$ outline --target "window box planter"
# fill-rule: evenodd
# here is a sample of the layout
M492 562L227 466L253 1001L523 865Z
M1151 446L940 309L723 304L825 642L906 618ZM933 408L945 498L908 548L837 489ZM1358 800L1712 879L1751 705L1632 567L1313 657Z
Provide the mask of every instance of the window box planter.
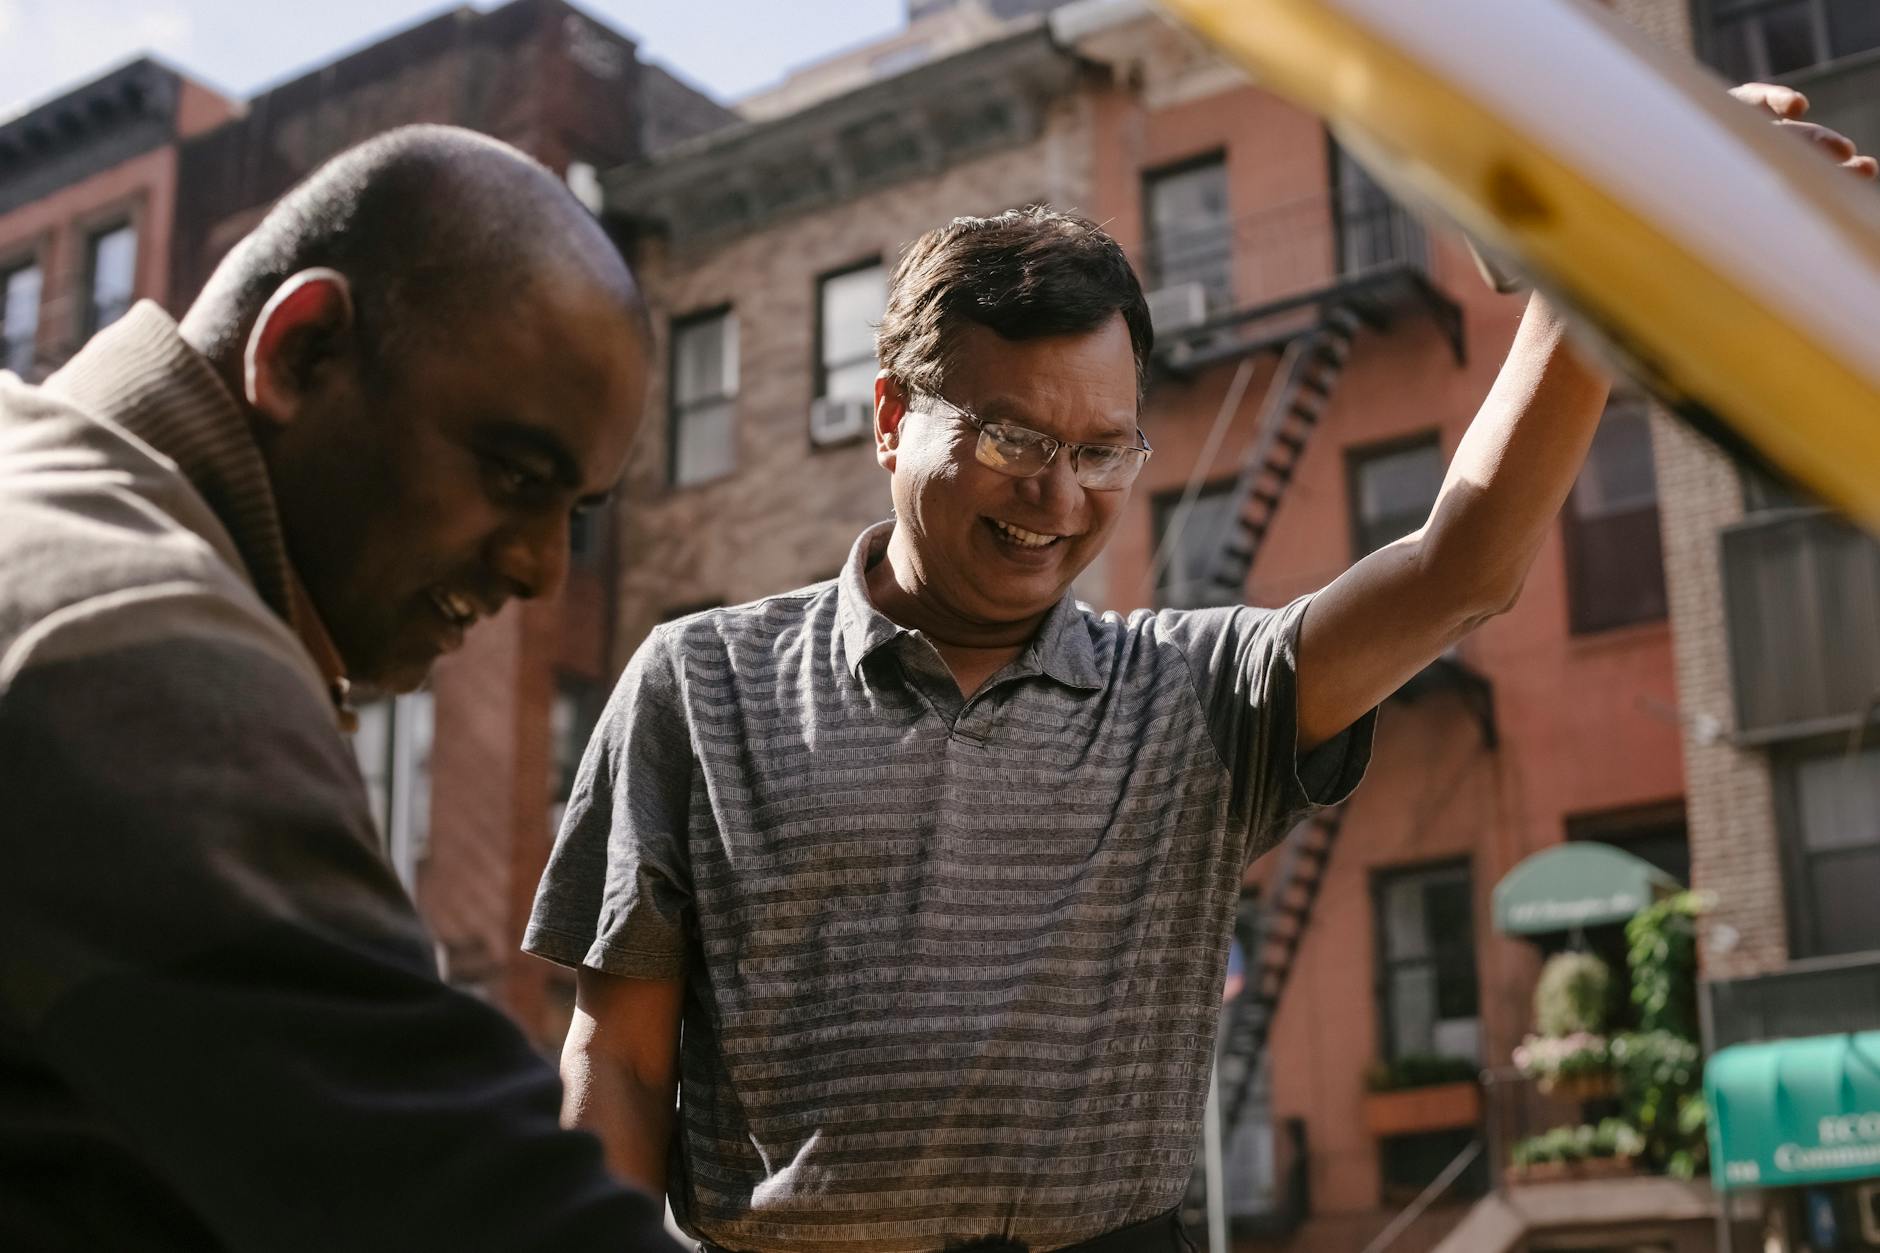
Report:
M1364 1118L1368 1130L1376 1137L1405 1135L1475 1126L1480 1122L1482 1106L1479 1086L1474 1081L1460 1081L1421 1087L1369 1093L1364 1097Z

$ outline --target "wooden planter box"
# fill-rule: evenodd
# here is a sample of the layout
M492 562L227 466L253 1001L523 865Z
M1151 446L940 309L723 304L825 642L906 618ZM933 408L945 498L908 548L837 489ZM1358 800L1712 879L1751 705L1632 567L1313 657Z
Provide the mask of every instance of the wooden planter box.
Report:
M1520 1184L1598 1180L1630 1176L1639 1173L1635 1159L1628 1157L1598 1157L1569 1161L1536 1162L1525 1166L1509 1166L1507 1176L1510 1182Z
M1619 1091L1618 1077L1615 1073L1608 1071L1547 1078L1537 1081L1537 1086L1542 1093L1562 1099L1581 1102L1616 1097Z
M1470 1080L1416 1088L1370 1093L1364 1097L1364 1116L1367 1128L1374 1136L1385 1137L1477 1126L1481 1117L1481 1094L1478 1085Z

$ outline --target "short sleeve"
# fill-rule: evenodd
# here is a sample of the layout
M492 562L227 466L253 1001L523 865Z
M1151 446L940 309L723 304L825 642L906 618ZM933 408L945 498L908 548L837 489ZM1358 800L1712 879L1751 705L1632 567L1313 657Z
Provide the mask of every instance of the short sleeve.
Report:
M1297 644L1310 595L1275 610L1242 606L1191 611L1165 611L1157 616L1160 633L1177 643L1187 659L1211 737L1232 779L1230 813L1248 836L1247 861L1266 851L1312 810L1344 801L1361 781L1370 756L1377 711L1371 710L1344 731L1303 756L1298 753Z
M695 761L683 709L680 676L669 635L662 629L647 639L623 673L584 756L556 843L537 893L523 949L566 966L587 966L619 976L663 979L684 977L689 938L695 927L686 839Z

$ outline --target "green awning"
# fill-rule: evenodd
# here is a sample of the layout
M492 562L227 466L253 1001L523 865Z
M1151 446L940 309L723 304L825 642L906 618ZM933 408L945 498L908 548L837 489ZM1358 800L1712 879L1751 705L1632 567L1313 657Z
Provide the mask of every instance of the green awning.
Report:
M1493 890L1493 915L1496 929L1506 935L1535 935L1624 921L1658 898L1680 890L1681 885L1645 860L1608 844L1591 841L1571 841L1530 856L1511 870Z
M1712 1056L1706 1066L1705 1089L1710 1112L1709 1137L1713 1177L1717 1188L1774 1187L1880 1178L1880 1031L1731 1046Z

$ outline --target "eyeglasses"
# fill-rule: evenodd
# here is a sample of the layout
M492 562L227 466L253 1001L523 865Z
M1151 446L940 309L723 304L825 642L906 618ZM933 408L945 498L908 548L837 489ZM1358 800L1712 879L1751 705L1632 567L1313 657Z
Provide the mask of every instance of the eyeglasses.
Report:
M1068 451L1074 475L1079 485L1092 490L1121 490L1133 482L1153 452L1145 435L1138 429L1139 445L1067 442L1023 426L987 420L935 393L919 392L949 412L940 416L953 416L973 426L979 432L974 455L981 464L1011 477L1028 478L1042 474L1062 449Z

